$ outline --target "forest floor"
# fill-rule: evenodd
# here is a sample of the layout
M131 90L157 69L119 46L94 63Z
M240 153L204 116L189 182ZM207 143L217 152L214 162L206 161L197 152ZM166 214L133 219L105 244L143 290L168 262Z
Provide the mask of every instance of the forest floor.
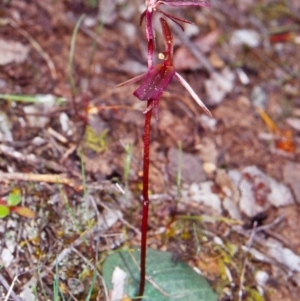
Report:
M132 95L138 84L117 88L117 84L147 71L147 56L144 27L139 25L140 13L145 9L143 1L133 1L35 0L9 0L0 2L0 199L5 203L10 196L21 195L22 206L34 210L36 217L31 219L12 213L0 220L0 300L5 300L10 288L9 300L53 300L53 281L58 272L60 289L68 300L86 300L95 267L101 272L101 266L110 251L140 245L143 129L145 104ZM174 24L175 47L174 60L175 68L190 84L212 112L213 118L206 117L186 90L174 80L160 100L158 116L152 120L151 146L149 247L170 252L190 265L199 269L222 300L245 300L298 301L300 293L300 106L300 5L298 0L212 0L210 8L165 9L175 15L192 21L196 24L185 26L184 33ZM102 278L98 277L90 300L104 300ZM74 29L83 13L85 15L76 35ZM164 48L157 39L158 50Z

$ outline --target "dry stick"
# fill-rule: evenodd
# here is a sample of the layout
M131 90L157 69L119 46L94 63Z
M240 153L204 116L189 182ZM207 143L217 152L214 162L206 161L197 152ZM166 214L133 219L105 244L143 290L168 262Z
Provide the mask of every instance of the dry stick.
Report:
M43 174L21 173L8 173L0 172L0 182L7 181L26 181L39 182L43 182L57 184L64 184L70 186L76 190L82 190L82 186L77 184L74 180L66 178L66 177L59 175L47 174Z
M15 149L4 144L0 144L0 153L13 158L19 161L21 161L25 162L29 164L35 165L40 163L44 163L46 165L50 167L54 170L58 172L65 172L66 170L63 166L53 161L49 161L41 158L37 158L34 154L24 154L20 152L15 150Z
M7 295L5 299L6 300L8 300L9 295L10 296L12 297L14 301L22 301L22 299L15 294L13 290L13 286L15 281L16 281L16 276L14 279L11 285L9 285L4 277L0 274L0 282L3 287L7 290Z
M36 164L39 162L34 154L29 154L29 155L16 151L15 149L4 144L0 144L0 153L4 154L17 160L20 161L26 162L30 164Z
M67 178L64 174L44 174L22 173L10 173L0 172L0 182L15 181L23 181L42 182L54 184L60 184L67 185L71 187L78 192L83 190L83 185L77 183L81 182L82 184L82 179L79 178L78 182L72 179ZM103 181L103 183L95 183L87 184L87 188L91 189L98 190L114 189L115 192L119 191L116 186L108 181ZM133 229L133 227L127 223L127 225L124 220L123 223ZM136 228L134 232L140 233Z
M51 73L52 78L56 81L58 76L57 75L56 69L54 64L50 57L42 48L34 38L26 31L19 26L13 19L9 18L9 23L10 25L18 30L31 44L35 49L43 58L46 62Z
M146 259L147 237L148 220L149 202L148 192L149 176L150 140L151 119L152 113L152 108L145 114L144 135L144 143L143 166L143 202L142 215L141 236L140 271L140 279L139 292L139 296L143 296L145 286L146 266ZM152 106L152 101L148 101L147 106L148 108Z

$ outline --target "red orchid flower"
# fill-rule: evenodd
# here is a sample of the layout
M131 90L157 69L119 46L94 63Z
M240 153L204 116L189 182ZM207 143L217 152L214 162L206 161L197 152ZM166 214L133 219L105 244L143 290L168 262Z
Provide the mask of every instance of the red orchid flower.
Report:
M182 25L178 22L185 22L183 23L194 24L189 21L169 14L162 11L157 7L164 4L170 6L176 7L193 6L199 6L206 7L210 6L210 3L206 1L196 0L166 0L162 1L158 0L146 0L146 4L147 8L142 14L140 18L140 23L141 25L145 17L146 21L146 33L148 44L148 66L149 70L152 67L153 63L154 40L154 36L152 22L153 14L154 10L159 12L170 19L178 25L183 29Z
M158 55L164 59L163 63L152 66L147 73L143 74L118 85L118 87L129 84L134 83L138 81L143 80L143 81L139 88L135 90L133 94L139 99L143 101L153 101L151 106L148 106L146 112L157 106L160 98L163 93L173 78L175 76L179 81L187 90L204 111L207 115L211 116L210 112L194 91L190 85L175 71L173 64L173 36L169 26L165 19L160 18L164 40L165 46L165 52Z

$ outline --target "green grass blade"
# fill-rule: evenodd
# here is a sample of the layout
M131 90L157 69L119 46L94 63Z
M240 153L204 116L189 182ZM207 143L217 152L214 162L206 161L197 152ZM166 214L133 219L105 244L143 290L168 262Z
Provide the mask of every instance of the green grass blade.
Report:
M74 98L75 93L75 89L74 72L73 64L74 60L75 45L76 39L77 34L81 24L85 17L85 14L83 14L79 19L76 24L72 35L70 48L69 57L68 68L69 66L69 78L71 89L72 95Z
M50 94L40 95L23 95L5 94L0 94L0 99L4 99L4 100L20 102L27 103L43 103L55 100L55 103L60 104L65 102L66 100L65 98L61 97L54 97L56 96Z

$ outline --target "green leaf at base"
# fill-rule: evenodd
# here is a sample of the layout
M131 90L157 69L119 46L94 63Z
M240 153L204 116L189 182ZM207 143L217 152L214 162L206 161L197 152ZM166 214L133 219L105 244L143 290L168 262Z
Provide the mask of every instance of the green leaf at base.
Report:
M147 281L143 298L143 301L172 301L176 300L193 301L217 301L217 296L213 291L204 277L195 272L191 267L181 261L173 261L171 253L148 249L146 263L147 267L146 272L147 276L150 277L150 281ZM103 268L103 274L108 290L112 290L112 275L115 268L118 267L127 273L125 284L125 294L135 300L139 285L139 269L140 253L137 249L132 251L124 251L116 252L109 256L104 263Z

